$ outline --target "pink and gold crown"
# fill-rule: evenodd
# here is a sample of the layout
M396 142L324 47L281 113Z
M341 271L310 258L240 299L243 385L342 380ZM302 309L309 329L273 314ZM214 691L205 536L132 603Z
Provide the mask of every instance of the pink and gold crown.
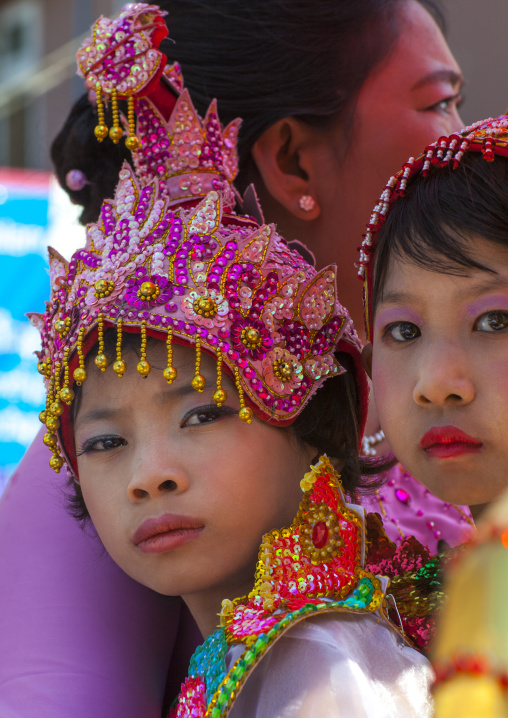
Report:
M337 300L334 266L317 272L277 234L274 227L232 211L230 182L236 171L236 133L220 126L213 103L204 124L198 116L187 93L181 93L167 122L148 98L141 105L166 133L157 132L158 146L168 137L170 149L160 172L150 159L160 153L141 130L142 151L135 152L135 169L124 163L114 199L104 201L98 221L87 226L86 246L67 261L50 249L51 298L44 313L29 315L43 336L38 369L46 377L47 403L41 418L48 428L44 440L53 452L50 464L58 472L66 459L69 467L75 471L72 427L68 412L74 396L73 383L83 384L91 367L84 362L93 345L98 345L94 360L96 369L121 377L127 369L122 350L123 332L140 333L140 357L136 370L144 377L152 370L145 353L149 335L167 343L167 365L163 373L169 384L177 378L172 359L174 342L195 347L195 374L191 385L200 393L206 384L200 370L202 351L217 357L217 370L214 400L219 406L227 399L222 383L223 370L233 378L240 398L240 418L249 423L254 415L280 426L292 423L325 380L344 371L335 358L336 350L348 351L359 365L360 346L349 315ZM104 349L104 334L107 327L116 327L116 357L110 368ZM360 368L357 372L361 420L365 412L367 391ZM216 173L228 184L210 189L200 177ZM199 176L189 193L180 183L190 168ZM206 138L213 155L201 163L203 155L192 149ZM186 193L175 207L175 191ZM139 21L140 3L131 10ZM211 126L217 143L210 143ZM101 26L112 27L101 18ZM138 115L138 128L144 128Z
M465 152L481 152L484 159L490 162L494 160L496 154L508 157L508 114L497 117L479 121L448 137L441 137L435 142L426 147L423 153L416 158L412 157L405 163L400 171L389 179L381 194L378 204L374 208L365 232L360 250L360 256L358 274L364 285L364 303L367 341L371 340L371 319L372 263L376 247L377 235L383 225L390 210L396 200L405 194L406 186L409 179L419 173L425 177L431 167L450 167L456 170Z

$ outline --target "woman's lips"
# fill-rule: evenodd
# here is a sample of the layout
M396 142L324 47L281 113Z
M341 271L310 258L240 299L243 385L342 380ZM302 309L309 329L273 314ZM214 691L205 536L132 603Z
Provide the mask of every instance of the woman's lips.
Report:
M422 438L420 444L422 448L429 457L438 458L448 458L455 457L470 453L477 453L482 450L483 444L481 441L470 436L461 430L453 426L443 426L441 427L432 427Z
M146 553L161 553L173 550L196 537L200 534L204 527L200 521L184 516L168 514L145 520L136 531L133 537L133 541L137 548Z

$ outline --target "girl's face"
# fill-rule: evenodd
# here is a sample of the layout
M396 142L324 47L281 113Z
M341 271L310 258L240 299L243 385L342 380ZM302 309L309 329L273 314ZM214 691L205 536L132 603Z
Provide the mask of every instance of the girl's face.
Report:
M470 270L466 276L455 276L422 269L409 261L393 258L388 269L387 279L375 312L373 332L372 375L375 398L381 424L394 453L407 470L444 501L477 506L495 499L508 484L508 250L474 237L471 241L470 255L493 272Z
M121 568L139 582L165 595L201 595L219 599L246 594L251 589L261 535L274 528L289 524L296 513L301 497L300 481L315 453L310 447L302 447L289 433L254 419L250 426L238 419L239 401L235 386L225 375L222 382L229 398L220 409L212 401L216 378L216 361L203 354L201 371L207 383L203 394L191 389L195 360L195 349L174 346L174 364L179 376L169 387L160 370L165 366L165 345L160 341L148 351L153 370L145 380L136 371L137 356L127 352L128 370L120 380L109 370L103 373L92 369L84 386L75 426L79 478L86 505L105 548Z

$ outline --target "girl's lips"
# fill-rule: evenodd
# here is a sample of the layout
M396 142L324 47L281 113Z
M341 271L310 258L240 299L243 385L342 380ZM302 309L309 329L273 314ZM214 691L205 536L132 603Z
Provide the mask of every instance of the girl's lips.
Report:
M451 426L444 426L442 427L432 427L421 439L420 444L422 448L428 456L435 458L448 458L460 456L469 453L477 453L482 450L483 444L481 441L470 436L458 428Z
M160 553L173 550L196 537L200 534L204 527L200 521L184 516L168 514L145 520L136 531L133 537L133 543L142 551L146 553Z

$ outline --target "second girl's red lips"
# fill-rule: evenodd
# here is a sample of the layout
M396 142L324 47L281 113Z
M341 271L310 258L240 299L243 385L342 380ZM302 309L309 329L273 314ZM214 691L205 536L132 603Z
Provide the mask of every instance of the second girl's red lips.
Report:
M484 445L481 441L470 436L456 427L452 426L442 426L440 427L433 427L425 433L420 442L422 448L428 456L439 458L449 458L462 455L468 453L478 453Z
M133 542L143 553L163 553L176 548L198 536L205 526L199 521L189 517L168 514L145 520L134 533Z

